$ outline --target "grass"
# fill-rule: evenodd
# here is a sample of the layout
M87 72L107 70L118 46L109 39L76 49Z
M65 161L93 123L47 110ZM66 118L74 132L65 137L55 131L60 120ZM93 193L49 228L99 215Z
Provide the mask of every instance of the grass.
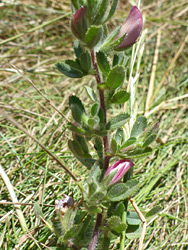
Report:
M134 173L141 183L141 188L134 198L142 212L160 205L162 211L148 222L144 245L144 249L188 250L188 160L187 102L188 78L187 32L188 4L183 0L175 1L166 0L159 3L148 0L141 3L141 9L145 16L145 27L147 31L145 48L140 66L141 70L137 93L138 113L145 114L150 122L159 121L160 125L159 137L153 145L154 152L151 156L141 160L137 160ZM69 27L70 19L70 10L69 1L32 1L4 1L0 4L1 8L0 21L1 32L0 45L1 50L0 69L0 106L48 149L59 157L77 177L84 178L85 170L72 156L66 144L66 140L71 136L65 125L70 116L67 103L68 97L73 93L79 94L84 102L89 105L85 92L82 87L86 84L91 86L93 79L88 77L80 80L71 80L58 73L54 67L54 63L71 57L73 40ZM0 116L0 163L10 180L22 212L30 233L24 234L19 221L16 206L8 203L13 201L2 178L0 178L0 249L12 249L20 244L17 249L49 249L55 239L40 223L35 213L33 204L37 201L41 203L45 217L51 219L55 217L54 209L55 199L62 199L62 194L73 194L75 200L79 200L80 192L76 185L58 164L36 143L13 124ZM119 8L111 25L112 26L123 21L131 6L124 1L120 1ZM126 240L126 249L137 249L138 240ZM65 117L55 110L55 106Z

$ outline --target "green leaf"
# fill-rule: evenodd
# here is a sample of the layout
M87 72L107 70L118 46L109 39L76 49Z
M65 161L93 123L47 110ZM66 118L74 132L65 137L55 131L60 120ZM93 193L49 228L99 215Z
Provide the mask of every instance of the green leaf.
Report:
M139 137L144 131L147 126L147 120L144 116L140 116L140 118L139 116L133 126L131 133L131 137Z
M113 138L112 139L110 145L110 152L115 155L117 151L118 148L116 140Z
M89 244L90 240L90 238L91 238L95 223L94 225L94 223L93 218L89 215L87 215L83 223L82 224L82 228L80 232L80 239L83 240L83 239L85 240L84 238L88 238L86 240L87 240Z
M99 83L97 86L98 89L101 90L105 90L109 88L107 87L106 82L101 82L103 83Z
M126 234L125 234L127 238L131 240L136 239L140 237L142 231L142 227L141 226L129 225L128 226L128 227L126 231Z
M73 140L74 141L70 140L68 142L68 146L71 151L76 157L85 158L84 154L85 155L81 147L81 146L77 141Z
M121 223L121 221L120 217L116 216L111 216L108 220L108 226L112 229L116 226Z
M78 61L68 60L70 59L66 60L65 59L65 63L71 67L79 70L82 71L82 70Z
M153 134L149 136L148 136L144 142L143 146L141 147L146 147L150 144L156 139L157 135L158 134Z
M106 129L108 130L112 130L120 128L127 122L130 116L127 114L124 113L120 114L116 116L110 121L106 124Z
M63 219L61 223L61 225L63 232L65 232L70 229L68 228L73 225L74 221L74 217L76 216L76 210L72 209L74 208L69 208L66 212L63 217Z
M102 161L103 163L103 143L102 138L98 137L96 137L95 140L95 147L97 151L97 154L101 162Z
M125 210L125 206L124 206L123 202L119 202L121 203L118 203L114 210L114 215L116 215L120 217L121 219L122 217L122 215Z
M122 43L126 35L125 33L123 36L117 39L115 39L111 45L111 48L113 48L113 50L117 50L119 44L120 45ZM106 51L105 49L104 51Z
M104 0L100 1L101 3L101 4L98 10L97 9L97 13L95 17L94 22L95 24L99 24L103 23L103 21L107 8L107 7L109 4L109 0Z
M110 62L108 60L107 56L104 52L100 51L97 53L96 54L97 62L100 69L103 74L103 75L107 77L110 71Z
M113 216L109 218L107 224L110 228L110 229L114 231L114 230L119 233L123 232L124 230L125 232L126 226L127 228L126 224L122 223L120 217L116 216Z
M63 240L68 240L73 239L78 235L80 231L82 226L80 225L73 225L67 232L66 230L65 236L64 234Z
M84 122L83 123L87 124L88 118L85 112L84 106L83 105L81 101L78 97L74 96L70 96L69 99L69 105L72 112L72 115L75 121L79 123L80 123Z
M89 53L87 52L85 52L81 54L80 57L80 63L81 67L84 72L88 73L91 68L91 57Z
M86 3L82 5L87 7L87 14L88 12L87 16L90 21L91 24L95 23L94 22L95 17L98 10L100 8L101 0L100 1L98 0L87 0L84 2Z
M116 173L117 173L118 169L116 169L110 173L104 178L103 178L102 182L101 182L103 187L110 187L111 186L111 182Z
M101 213L102 211L102 209L98 206L91 205L87 204L85 204L85 207L87 211L90 215L96 215L97 213Z
M67 128L73 132L78 134L81 135L90 136L91 134L92 133L88 132L83 129L79 127L74 125L75 124L69 123L67 124Z
M100 124L102 129L104 126L104 112L102 108L101 107L98 114L99 120L100 118Z
M88 119L88 123L87 123L89 128L90 128L93 133L95 134L96 131L100 130L99 121L99 117L97 116L92 117L94 118L90 118Z
M120 145L123 138L124 137L124 133L122 128L119 128L116 133L115 135L115 139L118 145Z
M92 219L87 223L88 220L86 216L86 222L82 223L82 229L81 229L79 234L76 239L75 243L76 243L75 245L79 250L83 248L84 246L87 250L87 248L89 245L91 241L92 235L92 233L94 229L95 223L94 225L94 220Z
M52 230L56 235L57 237L58 235L58 239L60 236L61 238L64 233L62 230L61 223L59 220L53 220L52 223Z
M75 9L75 10L79 9L80 5L79 7L79 1L77 0L71 0L71 3Z
M145 216L147 219L151 219L151 217L152 217L159 213L162 209L160 206L156 206L154 207L145 214Z
M123 55L123 53L119 54L121 55L118 54L114 54L112 66L115 67L113 66L119 65L119 61L122 59ZM121 56L121 57L120 58L120 56Z
M91 169L94 164L95 164L96 160L90 158L86 159L81 158L77 156L75 157L85 166L89 169Z
M97 115L100 109L100 105L97 101L97 103L94 103L91 108L91 114L93 117Z
M126 152L127 155L131 158L139 158L147 156L151 154L152 153L152 149L149 147L146 148L142 150L127 151Z
M108 207L107 216L110 217L113 215L116 216L120 217L122 220L122 214L124 213L125 209L124 203L123 201L121 202L116 203L118 202L111 202L110 206Z
M92 177L90 181L91 183L88 184L89 190L88 188L87 200L90 200L90 198L96 191L98 187L98 182L97 182L94 180L93 179ZM89 201L88 202L89 204Z
M82 222L84 218L87 214L85 211L78 209L74 219L74 224L78 224Z
M116 65L118 66L113 67L113 68L110 72L107 78L106 85L112 90L114 90L118 88L123 84L125 77L125 72L124 67L120 66Z
M103 43L102 44L100 48L100 50L104 52L108 52L113 50L115 46L118 46L120 42L122 42L124 38L124 36L119 39L116 40L118 33L119 35L120 27L119 27L117 28L109 35L107 37Z
M139 190L140 187L139 182L138 182L134 180L130 180L125 183L118 183L112 186L109 190L107 194L107 196L108 200L113 201L119 201L124 200L128 198L132 195Z
M86 5L86 1L89 1L87 0L79 0L79 8L81 8L81 7Z
M91 87L85 86L85 88L87 92L87 93L91 100L95 102L98 101L97 97L94 91L92 90L94 89L89 88Z
M92 182L92 179L96 180L98 182L100 179L102 171L97 163L91 168L91 169L89 173L89 177L88 177L87 181L89 184L91 180Z
M81 147L83 152L86 154L90 153L89 152L87 142L85 138L85 137L82 136L77 134L73 134L73 139L79 143Z
M132 225L138 225L136 226L140 225L141 221L139 217L135 211L128 211L127 214L127 224Z
M124 103L127 101L128 101L128 100L130 96L131 95L124 90L122 90L118 92L113 95L110 101L111 101L111 103L123 104Z
M79 232L77 239L77 240L80 245L80 242L84 240L86 241L90 241L90 239L91 238L87 237L88 231L90 231L89 234L90 235L92 235L92 231L94 230L92 230L94 226L93 221L90 215L87 215L85 218L84 222L81 224L82 226Z
M99 191L90 196L89 199L91 202L91 204L96 204L97 202L97 204L102 202L106 194L107 193L103 190L102 190L100 191Z
M105 18L105 22L109 20L113 15L114 14L117 7L118 1L119 0L113 0L113 2L112 2L110 11L106 19Z
M121 150L135 143L136 142L136 138L132 137L130 138L122 144L121 148L119 149Z
M122 66L124 66L124 68L127 62L128 62L129 56L125 55L125 53L123 52L119 52L119 53L114 55L113 62L113 67L117 65Z
M86 153L84 152L80 143L74 140L69 140L68 143L69 148L76 157L84 159L88 159L92 158L90 154L88 153Z
M126 230L127 226L125 223L120 223L120 224L113 228L113 231L114 229L117 233L121 233Z
M98 26L93 25L91 26L90 26L86 34L86 43L89 48L91 48L95 47L95 46L100 40L102 36L103 30L102 25Z
M79 59L81 54L84 53L84 50L80 44L79 40L75 40L74 45L74 51L77 58Z
M80 70L79 69L69 65L68 64L63 62L58 62L60 63L55 64L56 68L62 73L67 76L73 78L80 78L84 76L84 73Z
M88 127L92 130L95 124L95 120L93 118L89 118L88 121Z

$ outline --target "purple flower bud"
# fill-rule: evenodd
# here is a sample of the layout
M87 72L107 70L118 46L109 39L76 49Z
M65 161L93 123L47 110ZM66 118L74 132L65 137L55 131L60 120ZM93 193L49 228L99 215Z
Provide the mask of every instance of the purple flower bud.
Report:
M138 8L135 5L131 10L127 18L123 24L122 25L119 33L117 37L118 38L119 38L126 34L125 38L124 39L121 43L116 49L117 50L122 50L127 48L134 44L139 36L141 32L143 25L143 20L142 15Z
M85 41L85 35L87 31L88 27L87 12L87 8L84 6L81 7L81 8L76 11L73 17L71 24L71 28L73 33L79 40L84 41Z
M130 168L134 166L134 164L131 160L127 159L124 159L120 160L115 163L107 169L106 173L104 174L104 178L114 173L115 172L116 172L111 181L110 184L111 185L117 182L121 179L122 179L122 178Z

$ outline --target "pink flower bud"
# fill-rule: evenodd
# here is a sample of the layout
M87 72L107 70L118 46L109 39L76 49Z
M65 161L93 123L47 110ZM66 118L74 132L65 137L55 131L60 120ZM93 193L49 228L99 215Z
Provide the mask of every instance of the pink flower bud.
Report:
M73 17L71 24L71 28L73 33L79 40L84 41L85 41L85 35L87 31L88 27L87 12L87 10L85 6L82 6L81 8L76 11Z
M117 182L121 179L122 179L122 178L130 168L134 166L134 164L131 160L127 159L124 159L120 160L115 163L107 169L106 173L104 174L104 178L114 173L115 172L116 172L111 181L110 184L111 185Z
M135 43L141 32L143 25L143 20L142 15L138 8L135 5L131 10L127 18L123 24L122 25L119 33L117 37L118 38L123 37L121 36L126 35L124 39L121 43L116 49L117 50L121 50L129 47Z

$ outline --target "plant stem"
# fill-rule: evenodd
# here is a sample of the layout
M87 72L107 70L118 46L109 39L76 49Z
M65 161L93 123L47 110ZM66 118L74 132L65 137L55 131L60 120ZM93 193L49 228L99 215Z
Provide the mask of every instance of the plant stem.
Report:
M108 137L106 136L103 137L104 153L104 170L107 170L109 163L109 157L105 154L107 153L109 148L108 141ZM100 89L99 90L99 95L100 101L100 105L104 113L104 127L106 124L107 120L106 113L106 109L104 95L104 91ZM93 66L96 71L95 77L97 84L100 84L101 82L101 80L98 67L97 65L94 51L92 49L91 54L91 55Z
M100 213L98 213L96 220L95 228L93 234L91 242L89 246L88 250L94 250L98 239L99 233L99 228L101 224L102 220L102 214Z
M120 250L124 250L125 246L125 235L126 231L123 231L120 239ZM124 211L122 215L122 223L126 224L127 211Z
M88 250L94 250L98 240L99 233L99 229L101 225L102 221L102 213L98 213L97 215L95 227L93 234ZM109 159L111 159L107 156L108 148L109 150L108 141L108 137L106 136L103 137L104 155L104 166L103 164L104 172L108 167L109 163ZM101 80L99 70L96 61L94 50L91 51L91 56L94 69L96 70L95 77L97 84L101 84ZM104 91L100 89L99 90L100 106L104 113L104 128L105 126L107 121L106 112L105 100L104 95Z

